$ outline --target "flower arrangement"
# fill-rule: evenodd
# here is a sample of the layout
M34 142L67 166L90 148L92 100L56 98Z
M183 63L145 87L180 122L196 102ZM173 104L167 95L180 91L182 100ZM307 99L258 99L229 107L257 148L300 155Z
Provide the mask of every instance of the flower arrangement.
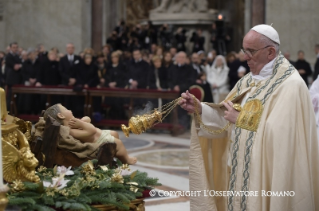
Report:
M37 174L41 179L41 183L36 183L16 181L9 185L10 190L8 194L9 205L16 205L25 210L33 210L46 211L59 209L64 210L98 210L93 206L98 204L107 205L112 205L120 209L128 210L130 202L135 199L143 197L142 192L150 189L154 186L160 185L157 178L149 178L145 172L136 171L132 172L127 164L122 164L118 161L118 168L111 169L107 166L102 166L94 167L98 160L93 160L82 164L81 166L72 170L63 166L55 167L52 170L42 166L38 169Z

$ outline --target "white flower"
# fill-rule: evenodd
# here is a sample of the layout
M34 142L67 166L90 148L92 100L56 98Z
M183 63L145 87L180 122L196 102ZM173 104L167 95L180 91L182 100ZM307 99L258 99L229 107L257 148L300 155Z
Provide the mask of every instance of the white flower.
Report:
M122 169L121 172L122 177L123 176L130 175L131 173L132 172L127 169Z
M70 169L72 168L71 166L67 168L64 166L58 166L57 169L57 175L62 175L60 174L69 175L74 175L74 172Z

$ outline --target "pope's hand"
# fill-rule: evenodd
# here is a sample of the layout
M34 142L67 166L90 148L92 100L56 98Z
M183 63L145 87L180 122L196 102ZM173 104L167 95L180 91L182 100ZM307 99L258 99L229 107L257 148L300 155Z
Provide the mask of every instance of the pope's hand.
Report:
M224 118L230 122L234 124L235 124L239 114L240 113L233 108L233 103L230 101L227 102L222 102L222 103L226 108L225 114Z
M195 111L195 105L193 96L187 90L186 92L181 94L182 99L177 103L182 107L180 108L182 108L190 113L194 113ZM198 110L199 114L203 113L202 112L202 108L201 104L199 100L195 98L197 102Z

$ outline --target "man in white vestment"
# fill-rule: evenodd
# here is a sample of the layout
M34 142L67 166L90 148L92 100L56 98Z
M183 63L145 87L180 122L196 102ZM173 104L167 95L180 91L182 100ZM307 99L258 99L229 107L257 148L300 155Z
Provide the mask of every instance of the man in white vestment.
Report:
M191 113L195 112L191 138L190 155L190 191L201 191L201 195L191 196L190 201L192 211L204 210L209 211L309 211L319 210L319 150L316 129L315 117L308 90L298 72L279 51L280 40L277 31L271 26L262 24L254 27L245 35L243 42L243 51L251 72L239 80L233 89L221 104L201 103L187 92L182 94L182 98L179 102L180 106Z

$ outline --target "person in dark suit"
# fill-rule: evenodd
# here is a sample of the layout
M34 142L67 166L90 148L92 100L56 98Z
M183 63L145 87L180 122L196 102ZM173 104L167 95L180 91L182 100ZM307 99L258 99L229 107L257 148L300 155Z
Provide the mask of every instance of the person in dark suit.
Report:
M37 56L37 52L35 51L31 51L29 52L28 53L28 58L23 64L21 72L23 77L23 82L25 86L33 86L35 85L37 81L37 77L38 73L41 69L41 63L38 58ZM26 94L24 94L20 96L19 106L18 104L19 113L36 114L40 113L40 109L39 104L37 100L38 99L38 95Z
M40 69L37 74L37 79L36 86L40 87L43 86L56 86L60 84L61 84L61 79L59 69L59 63L57 60L57 54L54 50L50 50L48 53L48 59L44 59ZM61 97L59 96L52 96L51 99L51 104L61 103ZM41 105L40 109L42 110L45 109L46 95L42 95L41 98Z
M128 85L128 76L127 72L126 67L120 59L120 51L116 51L111 54L111 63L108 67L108 71L105 75L105 86L111 88L111 89L124 88ZM122 98L112 97L109 97L105 98L105 104L109 105L110 109L108 113L109 118L114 119L127 119L124 109L123 105L127 102L128 102L128 99Z
M148 80L150 72L150 67L148 63L143 60L142 59L142 55L139 49L135 49L133 52L133 60L132 62L128 64L129 86L131 89L135 89L139 88L146 89L148 85Z
M18 54L18 43L14 42L10 44L10 51L7 55L5 59L5 70L6 74L7 94L7 106L8 110L10 108L11 96L11 90L13 85L20 84L22 83L22 76L21 74L22 62Z
M61 77L61 84L65 86L73 86L76 82L75 78L72 78L73 72L71 71L76 71L79 65L81 60L80 56L78 56L74 54L75 48L73 44L69 42L66 46L66 55L60 58L59 65L59 69ZM64 96L64 102L63 104L68 108L72 110L75 107L74 102L74 96Z
M76 71L73 72L73 77L77 79L76 80L75 86L78 87L85 88L83 89L97 87L99 84L98 67L93 60L93 55L89 54L85 54L83 59L80 63ZM84 97L77 97L76 104L76 106L74 110L74 114L78 117L83 116L84 110L84 106L83 108L84 102ZM99 98L94 98L93 101L93 108L95 112L101 111L100 110L100 106L101 100L96 100Z
M186 91L192 84L194 84L196 77L194 79L194 72L193 68L189 65L186 64L186 53L184 52L179 52L176 56L176 65L173 65L169 71L168 75L169 87L172 90L182 93Z
M237 82L240 78L240 75L238 71L240 66L242 65L240 61L236 57L236 55L232 52L230 52L227 56L227 66L229 67L229 71L228 75L229 81L230 91L235 86Z
M180 26L177 30L176 34L175 35L176 44L177 48L177 51L186 51L185 43L187 39L186 35L184 34L186 34L186 30L181 27Z
M317 78L319 74L319 44L315 45L315 51L317 58L314 68L313 80L314 82Z
M159 56L155 56L152 58L152 62L153 64L151 68L151 73L149 77L149 85L148 85L150 89L165 90L169 89L168 88L168 78L167 69L162 66L162 60Z
M191 85L195 84L196 77L194 77L194 70L191 66L186 64L186 61L187 57L185 52L178 52L175 57L176 65L173 65L169 71L168 76L169 87L170 89L178 92L181 93L185 92ZM183 132L190 127L190 118L186 111L182 109L179 106L178 110L178 114L179 124L183 126L183 130L180 132Z
M304 56L304 52L301 50L299 51L298 52L298 59L295 63L294 65L295 67L298 71L300 75L303 79L308 87L309 83L308 82L308 76L312 75L312 71L309 63L305 60Z
M60 74L62 78L62 84L66 86L73 86L75 83L75 79L70 76L74 74L70 71L76 70L76 67L72 67L78 65L79 65L81 58L78 56L74 54L75 49L73 44L72 43L68 43L66 46L66 50L67 54L60 59L59 66Z
M191 56L191 65L194 70L194 78L198 78L198 77L201 73L202 71L203 73L204 69L201 64L201 62L199 58L199 55L197 53L193 53Z
M124 63L120 61L120 55L118 51L116 51L112 53L111 58L111 63L108 67L108 73L104 75L105 81L105 86L111 88L125 88L128 84L128 75L125 64L124 66L123 64Z

